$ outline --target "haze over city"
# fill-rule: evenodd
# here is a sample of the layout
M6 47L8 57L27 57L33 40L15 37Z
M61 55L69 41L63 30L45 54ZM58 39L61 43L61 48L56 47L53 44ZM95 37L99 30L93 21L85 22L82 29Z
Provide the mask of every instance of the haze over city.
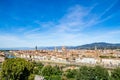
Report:
M71 46L80 45L88 43L99 42L120 43L120 8L119 3L120 5L120 0L69 0L20 0L0 0L0 48L21 47L33 47L37 45L40 46L62 46L66 45L67 46Z

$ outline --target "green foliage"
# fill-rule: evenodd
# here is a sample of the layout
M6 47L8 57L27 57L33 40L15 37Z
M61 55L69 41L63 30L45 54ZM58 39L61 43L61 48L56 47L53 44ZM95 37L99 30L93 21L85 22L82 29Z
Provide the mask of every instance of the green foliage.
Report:
M61 71L59 66L54 66L52 69L53 75L62 75L62 71Z
M94 75L90 74L94 72L93 71L92 67L82 66L79 70L76 77L76 80L92 80L93 79L92 76Z
M107 69L104 68L100 66L96 66L95 68L94 66L94 71L95 69L94 73L95 77L94 75L94 80L108 80L109 79L109 75Z
M79 70L76 77L76 80L108 80L108 75L109 77L107 70L99 66L93 67L82 66Z
M61 80L61 76L55 75L51 75L53 76L45 76L45 80Z
M33 73L39 75L41 75L41 69L42 69L44 65L41 63L36 63L34 62L35 67L34 68Z
M48 66L44 66L41 71L43 76L48 76L57 75L61 75L62 73L59 67L57 66L53 67L50 65L46 65Z
M45 66L41 63L32 63L23 59L18 58L14 59L8 59L4 61L2 65L2 69L0 73L0 75L1 79L0 80L30 80L34 80L35 74L44 76L46 80L120 80L120 68L118 68L114 69L111 73L111 76L109 76L107 69L104 68L100 66L91 67L83 66L78 69L79 70L74 69L72 70L68 69L68 70L63 72L59 66L55 66L47 65Z
M112 71L112 72L111 76L113 80L120 80L120 67L117 68Z
M51 76L53 74L52 69L53 71L52 66L48 65L46 66L44 66L41 71L43 76Z
M48 66L44 66L41 71L43 76L44 76L46 80L61 80L61 78L62 72L58 66L51 67L53 66L49 65L46 65Z
M34 80L35 75L34 74L30 74L30 77L29 75L28 80Z
M5 80L3 79L8 80L27 80L29 75L33 72L33 68L35 66L33 64L23 59L17 58L11 58L13 59L8 59L4 61L2 66L2 70L1 75L2 73L2 79Z
M75 77L77 74L77 70L76 69L70 70L72 69L67 69L69 70L65 71L63 75L67 77L69 79L75 78Z

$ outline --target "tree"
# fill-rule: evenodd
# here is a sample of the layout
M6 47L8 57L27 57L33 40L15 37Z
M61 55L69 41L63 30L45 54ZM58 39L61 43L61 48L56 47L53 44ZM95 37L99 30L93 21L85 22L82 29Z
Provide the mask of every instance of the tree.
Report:
M63 74L65 76L69 79L74 79L77 73L77 70L76 69L70 70L72 69L70 69L66 70Z
M53 66L49 65L46 65L48 66L44 66L41 71L43 76L44 76L46 80L61 80L61 76L62 72L58 66L51 67Z
M41 71L43 76L50 76L54 73L52 72L53 70L51 65L50 65L46 65L48 66L44 66Z
M114 69L111 74L111 78L114 80L120 80L120 67L119 67L115 69Z
M33 64L29 62L24 59L16 58L11 58L13 59L8 59L3 62L2 67L2 71L1 72L2 76L2 80L27 80L29 75L33 72L34 65Z
M93 72L93 71L92 67L83 66L81 67L80 68L76 76L76 80L92 80L93 78L92 79L93 74L92 76Z
M62 75L62 71L61 71L59 66L54 66L52 69L53 75Z
M34 62L34 67L35 65L33 72L34 74L41 75L41 69L42 69L44 65L42 63L38 63Z
M100 66L95 66L94 69L94 76L95 74L94 80L108 80L109 78L108 70Z
M108 80L109 76L108 72L107 71L107 70L102 67L99 66L93 67L82 66L79 70L76 77L76 80Z
M53 66L50 65L46 65L48 66L44 66L41 71L43 76L48 76L57 75L61 75L62 73L62 72L58 66L51 67Z

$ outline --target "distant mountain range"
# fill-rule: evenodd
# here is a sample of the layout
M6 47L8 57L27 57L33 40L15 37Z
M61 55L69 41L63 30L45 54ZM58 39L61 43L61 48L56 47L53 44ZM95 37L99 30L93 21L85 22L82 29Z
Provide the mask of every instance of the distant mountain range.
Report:
M97 42L99 43L94 43L88 44L77 46L66 46L67 49L95 49L95 47L98 49L120 49L120 43L116 44L109 43L101 42ZM19 47L21 48L0 48L0 50L35 50L35 48L23 47ZM38 50L47 49L48 50L52 50L56 47L52 46L50 47L38 47ZM62 46L56 46L57 49L61 49Z
M86 45L77 46L76 49L95 49L95 47L99 49L118 49L119 48L120 50L120 44L115 44L102 42L98 42L98 43L84 44Z

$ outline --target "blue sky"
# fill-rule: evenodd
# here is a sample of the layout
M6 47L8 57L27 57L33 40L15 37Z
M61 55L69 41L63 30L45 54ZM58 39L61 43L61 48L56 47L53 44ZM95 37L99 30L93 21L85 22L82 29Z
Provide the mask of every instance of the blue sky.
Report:
M37 45L40 46L65 46L63 45L69 46L73 46L80 45L88 43L99 42L120 43L120 8L119 3L120 5L120 0L0 0L0 46L1 48L20 47L33 47Z

